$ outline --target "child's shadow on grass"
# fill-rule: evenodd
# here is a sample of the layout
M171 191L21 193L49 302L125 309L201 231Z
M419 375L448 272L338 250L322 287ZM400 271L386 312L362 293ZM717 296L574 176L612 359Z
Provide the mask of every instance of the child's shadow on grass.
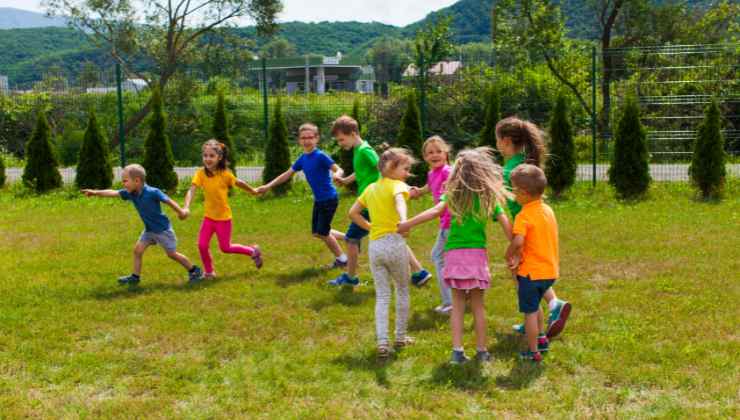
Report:
M479 390L483 389L487 386L489 378L482 373L482 365L472 360L462 365L453 365L448 362L445 362L437 366L433 371L431 381L434 385L446 386L450 385L462 390Z
M388 359L382 361L378 360L375 352L374 351L363 353L358 352L341 356L333 360L333 363L343 366L348 370L359 370L371 372L375 374L376 383L385 388L390 388L390 384L387 375L387 368L397 357L397 352L392 352Z
M544 368L541 364L537 364L529 361L524 361L519 358L519 351L524 347L524 336L516 334L495 332L495 344L488 349L494 358L500 360L514 360L514 364L507 375L500 375L495 378L496 387L512 390L528 388L534 381L542 375Z
M429 330L438 330L441 325L449 325L449 316L442 315L437 313L433 309L429 309L425 312L414 312L408 322L408 330L411 332L415 332Z
M176 291L177 292L191 293L200 290L212 287L219 283L247 278L248 273L243 273L217 277L210 279L203 279L200 283L192 284L176 280L169 283L141 283L136 286L119 286L114 290L110 290L109 287L99 288L92 291L91 297L97 300L106 300L131 299L156 293Z
M324 273L328 270L312 267L310 268L306 268L300 271L280 274L276 276L276 284L283 288L291 286L295 284L303 283L308 281L312 281L312 278Z
M331 306L337 303L346 306L358 306L362 304L374 295L374 291L368 288L363 288L360 292L348 287L341 287L332 297L319 299L309 304L309 307L318 312L329 306Z

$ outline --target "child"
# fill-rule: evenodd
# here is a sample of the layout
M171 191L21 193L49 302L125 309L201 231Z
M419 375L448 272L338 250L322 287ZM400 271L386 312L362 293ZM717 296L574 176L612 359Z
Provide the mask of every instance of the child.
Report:
M431 169L428 174L427 185L422 188L412 187L410 193L412 199L431 191L435 205L439 204L441 196L444 192L445 185L451 171L449 164L449 146L442 137L436 135L427 139L422 146L422 153L425 160ZM450 290L446 285L443 278L444 256L444 250L449 232L451 216L446 207L439 218L439 230L436 241L431 253L431 258L435 265L442 303L433 309L438 313L448 315L452 309L452 299Z
M381 155L378 166L382 175L381 179L367 187L350 210L350 217L355 224L370 232L369 254L371 269L374 278L376 294L375 317L379 359L386 359L390 353L388 333L388 325L391 282L395 283L396 301L395 341L396 347L402 347L412 342L412 338L405 336L409 311L409 253L404 238L396 232L398 223L406 221L407 215L408 186L403 182L408 178L414 159L405 149L391 148ZM366 215L368 211L373 222L371 226Z
M520 354L523 359L538 362L542 360L541 353L548 350L548 339L544 332L544 319L539 302L559 277L559 253L557 221L551 208L541 201L547 182L544 172L537 165L521 164L510 174L516 200L522 207L514 222L512 241L506 252L506 259L509 267L516 276L518 284L519 311L525 314L525 327L528 349Z
M347 266L347 255L343 253L341 248L335 237L331 234L331 223L338 205L338 194L332 183L332 173L337 177L343 177L343 171L326 153L316 147L320 139L318 127L310 123L304 123L298 130L298 141L304 152L288 170L267 184L257 188L257 193L261 194L289 180L296 171L303 171L314 195L314 200L312 222L312 234L323 241L335 257L332 268Z
M215 278L213 263L209 247L211 238L215 232L218 239L220 250L225 253L236 253L250 256L258 269L262 267L263 262L260 249L257 245L247 246L231 243L232 223L232 214L228 201L229 188L236 186L252 194L256 194L256 190L245 182L237 178L227 169L228 161L228 150L224 144L212 139L204 143L202 147L202 158L204 167L197 170L192 180L192 184L185 197L184 210L187 216L196 188L202 188L204 192L205 202L204 218L199 232L198 247L205 270L205 278Z
M506 186L510 192L512 187L510 177L513 170L523 163L531 164L541 168L545 152L543 137L540 129L533 123L521 120L515 117L508 117L498 122L496 128L497 147L506 160L503 173ZM549 288L544 297L548 303L549 313L547 336L552 338L558 335L564 328L571 310L571 303L558 299L553 288ZM515 220L522 207L514 199L508 199L507 204L513 220ZM517 324L512 327L517 332L525 334L524 324Z
M447 207L452 215L449 236L445 246L443 275L446 285L452 289L452 306L451 323L453 346L451 363L460 364L470 360L465 356L462 340L466 294L470 297L475 323L476 341L477 349L476 360L480 362L489 361L491 357L486 346L486 324L484 302L484 290L490 287L490 276L486 246L486 221L490 217L500 223L506 236L510 238L511 225L498 203L504 203L507 193L504 186L500 167L494 163L491 148L479 148L460 152L449 176L444 195L440 203L404 223L399 224L398 231L402 233L416 225L433 219L441 215Z
M170 206L178 215L181 220L188 216L186 211L159 189L151 187L145 183L146 171L141 165L133 164L125 167L122 172L122 181L124 188L120 190L99 190L85 189L81 191L87 196L116 197L133 202L145 226L134 248L134 261L132 274L118 279L120 285L136 286L140 281L143 254L148 246L158 244L165 250L167 256L181 264L188 271L189 283L197 283L202 277L202 270L197 266L192 264L188 258L176 250L177 240L169 219L162 211L160 203L163 202Z
M380 178L378 167L379 157L370 145L360 137L357 121L345 115L338 118L333 124L331 133L336 139L340 147L346 150L353 149L353 161L354 173L346 177L333 176L335 181L338 185L347 185L357 181L358 189L358 195L362 195L365 189ZM348 285L355 286L359 284L359 279L356 275L361 240L369 234L367 230L351 222L346 234L332 230L332 235L339 239L343 239L347 244L347 252L348 258L347 271L328 283L334 286ZM431 278L431 274L422 267L409 248L409 260L416 271L412 276L412 282L416 287L421 287ZM365 210L363 217L368 220L368 214Z

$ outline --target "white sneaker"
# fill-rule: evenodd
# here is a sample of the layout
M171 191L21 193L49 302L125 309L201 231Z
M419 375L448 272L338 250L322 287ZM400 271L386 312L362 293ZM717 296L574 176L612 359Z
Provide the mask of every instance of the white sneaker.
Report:
M452 309L452 305L440 305L436 307L435 306L434 311L437 313L444 315L449 315Z

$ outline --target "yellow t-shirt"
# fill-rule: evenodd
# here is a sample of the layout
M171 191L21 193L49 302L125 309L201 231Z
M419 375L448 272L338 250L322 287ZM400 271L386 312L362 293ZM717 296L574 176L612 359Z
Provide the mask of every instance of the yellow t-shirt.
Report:
M408 185L401 181L382 177L380 180L368 186L358 199L359 202L368 209L371 221L370 240L376 240L386 235L397 232L397 226L400 221L400 217L395 206L395 196L401 193L407 202L409 198L409 189Z
M524 235L524 246L518 272L519 276L530 276L530 280L555 280L559 278L559 253L558 226L554 213L551 208L540 200L536 200L525 205L516 217L512 231L513 235Z
M216 172L211 176L207 176L204 169L200 168L196 172L192 180L192 184L203 189L205 198L205 206L204 216L210 219L219 221L232 219L232 212L228 203L228 197L229 187L235 186L236 178L229 169Z

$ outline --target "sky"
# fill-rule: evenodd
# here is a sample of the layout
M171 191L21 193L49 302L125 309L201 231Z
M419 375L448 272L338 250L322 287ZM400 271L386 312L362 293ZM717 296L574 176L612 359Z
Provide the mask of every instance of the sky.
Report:
M358 21L365 22L376 21L399 26L403 26L421 19L431 12L455 3L458 0L282 0L284 7L279 21L302 21L307 22L330 21ZM0 0L0 7L11 7L39 12L43 12L38 0Z

